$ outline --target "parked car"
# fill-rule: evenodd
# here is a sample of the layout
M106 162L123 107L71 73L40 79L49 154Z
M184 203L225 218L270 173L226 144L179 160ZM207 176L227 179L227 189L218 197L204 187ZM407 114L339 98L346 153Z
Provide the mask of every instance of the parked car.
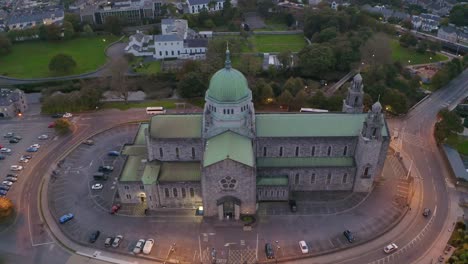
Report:
M99 166L98 171L101 172L109 172L113 171L114 167L112 166Z
M28 159L23 156L21 158L20 156L19 162L21 163L25 163L29 162L29 159Z
M16 182L17 180L17 178L15 177L6 177L6 180L12 182Z
M135 246L133 250L133 253L137 254L141 253L141 251L145 243L145 240L143 239L139 239Z
M0 155L0 160L4 160L6 157L4 155Z
M103 185L99 183L95 183L97 184L93 184L91 187L92 190L99 190L103 189Z
M20 175L17 174L9 173L8 172L7 177L17 177Z
M99 230L95 230L97 231L92 232L89 237L89 242L92 243L96 242L96 241L100 235L100 231Z
M38 143L31 145L30 148L35 148L39 149L40 148L40 144L36 144Z
M16 135L12 137L14 138L13 139L20 141L22 138L21 136Z
M431 211L429 208L425 208L423 212L423 216L426 217L428 217L430 215Z
M64 113L55 113L50 117L55 118L59 118L63 117Z
M307 245L305 241L299 241L299 245L302 253L305 254L307 254L309 250Z
M117 213L121 207L121 206L120 204L116 204L111 207L111 212L109 213L113 214Z
M63 224L69 221L74 218L74 215L71 213L67 213L69 214L66 214L60 217L59 220L60 223Z
M63 118L71 118L72 116L72 114L67 112L63 115Z
M112 237L107 237L105 241L105 247L110 247L112 244L114 240L114 238Z
M94 145L94 141L89 139L84 141L83 140L83 144L88 145Z
M117 235L114 239L112 243L112 247L115 248L119 247L119 246L123 239L123 236L121 235Z
M44 140L48 139L48 135L43 134L43 135L38 136L39 141L40 140Z
M266 257L269 259L273 259L274 257L274 253L272 245L270 243L266 243L265 245L265 249Z
M26 149L26 152L37 152L38 150L39 149L35 148L30 147Z
M347 230L346 229L343 233L346 238L347 239L349 243L353 243L355 239L351 231Z
M11 171L21 171L23 168L23 166L17 165L12 165L10 168Z
M14 183L13 182L6 180L5 180L1 183L6 186L10 186Z
M398 246L394 243L392 243L390 244L385 247L384 248L384 252L388 254L398 249Z
M295 200L289 200L289 204L291 212L296 212L297 210L297 205Z
M0 190L0 196L4 196L9 192L7 190Z
M116 157L120 155L119 151L109 151L108 154L108 156L112 156Z
M5 138L11 138L15 135L14 134L13 132L9 132L5 134L4 137Z
M52 122L48 124L48 128L54 128L56 125L56 123L54 122Z
M0 151L2 153L11 153L11 149L7 148L3 147L5 148L1 148Z
M0 190L4 190L7 191L11 188L9 185L0 185Z
M148 241L147 239L143 248L143 253L146 254L150 254L153 246L154 244L154 239L148 239Z
M10 143L14 144L19 142L19 140L14 138L12 138L9 140L9 144Z
M23 158L28 159L32 159L32 156L27 154L26 155L22 155Z

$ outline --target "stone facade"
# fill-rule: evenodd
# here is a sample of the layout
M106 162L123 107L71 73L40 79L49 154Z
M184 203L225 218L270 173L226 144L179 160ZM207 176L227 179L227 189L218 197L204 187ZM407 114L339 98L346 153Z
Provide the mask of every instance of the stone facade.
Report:
M149 157L150 161L154 160L167 161L188 161L201 160L203 154L202 141L201 139L189 138L187 139L150 139L149 149L151 149Z

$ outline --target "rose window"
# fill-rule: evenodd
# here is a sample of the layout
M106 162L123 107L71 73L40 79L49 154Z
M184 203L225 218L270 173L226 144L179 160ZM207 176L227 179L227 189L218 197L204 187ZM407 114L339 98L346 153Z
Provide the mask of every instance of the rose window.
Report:
M219 181L219 183L222 189L227 190L232 190L236 188L237 184L237 180L231 177L231 176L227 176L225 177Z

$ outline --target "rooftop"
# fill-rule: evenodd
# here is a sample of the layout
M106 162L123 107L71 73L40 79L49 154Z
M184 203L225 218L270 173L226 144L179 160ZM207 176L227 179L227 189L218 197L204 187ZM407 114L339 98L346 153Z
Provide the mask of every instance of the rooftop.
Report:
M364 120L366 119L367 113L359 114L333 113L287 113L283 114L256 114L256 125L257 137L353 137L358 136L362 128ZM388 137L385 121L381 136Z
M257 158L257 167L311 167L354 167L355 165L353 157L292 157L269 157L265 158Z
M288 176L273 176L271 177L257 177L257 186L288 186L289 182L289 180Z
M135 142L134 140L133 144L138 145L144 145L146 144L145 135L145 130L150 127L148 123L143 123L141 124L140 124L138 132L136 137L135 138Z
M155 35L155 42L162 42L179 41L183 41L183 38L176 34L171 34L167 35Z
M200 162L162 162L161 168L159 176L157 180L159 182L195 182L201 180L201 173Z
M155 184L157 181L158 176L160 171L161 165L159 162L151 161L153 162L146 163L146 164L141 180L143 184L148 185Z
M151 118L150 132L151 138L200 138L202 131L202 114L196 114L192 115L156 115Z
M191 5L196 5L207 4L212 0L187 0L187 2ZM215 0L215 2L224 2L224 0Z
M141 161L146 159L146 157L142 156L128 156L121 174L120 179L121 182L132 182L139 181L142 179L143 171L144 173L146 163L145 163Z
M255 166L254 165L253 150L252 143L250 139L230 131L228 131L221 134L211 138L207 141L204 156L204 161L203 166L206 167L213 164L226 159L231 159L251 167Z
M144 156L147 154L147 150L146 145L125 145L122 151L123 156L124 155L133 156Z
M468 173L466 168L465 167L460 155L457 150L454 149L447 145L443 145L443 148L447 158L450 164L450 166L454 174L454 176L458 179L462 179L466 181L468 181Z

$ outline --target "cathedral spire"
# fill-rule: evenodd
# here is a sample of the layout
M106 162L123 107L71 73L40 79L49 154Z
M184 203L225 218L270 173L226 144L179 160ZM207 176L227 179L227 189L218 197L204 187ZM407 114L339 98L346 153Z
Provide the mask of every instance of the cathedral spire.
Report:
M226 53L225 68L227 69L231 69L232 66L231 65L230 54L228 42L227 43Z

